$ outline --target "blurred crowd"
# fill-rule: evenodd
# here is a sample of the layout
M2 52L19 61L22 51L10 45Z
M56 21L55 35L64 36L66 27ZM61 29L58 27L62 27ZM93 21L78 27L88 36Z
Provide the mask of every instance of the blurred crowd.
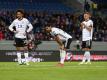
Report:
M83 18L82 14L58 14L54 13L38 12L27 12L25 16L32 24L34 28L33 30L33 34L34 34L36 40L52 40L51 36L50 36L44 32L44 28L45 24L50 23L52 23L52 26L57 27L62 29L71 35L72 35L74 40L81 39L81 35L80 24L83 20ZM9 25L10 25L15 18L15 12L13 11L0 11L0 16L1 14L0 19L0 40L4 39L7 40L13 40L14 38L14 34L8 30ZM107 41L107 17L103 18L97 15L95 16L93 16L92 19L94 22L94 29L93 40L96 41Z

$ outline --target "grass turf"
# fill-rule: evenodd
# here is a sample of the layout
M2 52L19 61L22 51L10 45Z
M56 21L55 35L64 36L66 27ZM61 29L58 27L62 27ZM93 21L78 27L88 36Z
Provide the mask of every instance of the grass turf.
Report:
M30 63L30 65L29 66L23 65L17 65L17 63L13 62L0 62L0 80L107 80L107 62L92 62L92 64L90 65L78 65L78 62L66 62L64 67L62 68L54 66L58 63L54 62L46 62L34 63Z

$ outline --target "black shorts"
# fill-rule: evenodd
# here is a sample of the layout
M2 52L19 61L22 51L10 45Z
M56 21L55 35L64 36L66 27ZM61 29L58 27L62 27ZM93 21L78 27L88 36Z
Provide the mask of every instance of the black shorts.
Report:
M82 48L87 48L91 49L92 44L92 40L88 40L86 41L82 41Z
M72 38L67 39L69 40L63 41L63 43L65 48L68 49L70 48L70 45L72 41Z
M23 39L19 38L15 38L15 46L18 47L25 47L26 45L26 38Z

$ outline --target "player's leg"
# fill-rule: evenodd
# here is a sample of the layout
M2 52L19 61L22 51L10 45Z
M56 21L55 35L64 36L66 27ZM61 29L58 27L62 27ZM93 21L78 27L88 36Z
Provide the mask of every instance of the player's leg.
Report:
M66 51L61 49L60 50L60 63L63 64L64 64L65 57L66 55Z
M63 64L64 64L65 59L66 55L66 49L69 49L70 45L72 41L72 39L68 39L68 40L63 42L65 49L61 50L63 49L60 49L60 63Z
M91 57L90 53L92 41L90 40L89 39L87 46L87 60L86 64L91 64Z
M78 64L84 64L86 60L86 54L88 53L85 52L81 63Z
M60 52L60 61L57 66L59 66L63 67L64 65L65 58L66 54L66 50L65 49L61 49L59 50ZM65 44L65 41L62 43Z
M87 62L90 63L90 52L89 49L85 49L85 51L82 61L80 64L87 64ZM86 62L86 61L88 61ZM86 62L86 63L85 63Z
M19 64L21 65L22 63L22 57L21 59L22 50L20 46L20 44L21 40L19 38L15 38L15 44L17 52L17 59Z
M89 61L90 59L90 53L89 49L86 49L85 54L86 61Z
M24 53L25 60L24 64L29 65L28 61L29 62L28 60L29 56L28 52L27 41L26 39L22 39L22 44L21 44L23 51L23 55Z
M84 62L86 62L86 61L90 64L91 64L90 61L90 57L91 59L90 54L90 49L89 49L91 46L91 41L89 40L87 41L83 41L82 43L82 47L85 52L81 63L79 64L88 64Z
M66 59L67 61L71 61L72 53L67 51L66 54Z
M18 63L20 64L24 64L29 65L28 62L28 50L26 46L25 39L21 39L17 38L15 40L16 44L16 48L18 52L17 53ZM25 59L25 63L22 62L21 54L24 53Z
M19 64L21 65L22 63L21 55L22 53L19 48L18 46L17 49L17 59Z
M90 55L90 51L87 50L87 54L86 59L87 57L87 62L84 64L91 64L90 58L91 59Z
M70 45L72 41L72 40L73 39L69 38L67 43L66 44L66 49L70 49ZM70 60L72 56L71 52L66 51L67 56L67 60Z
M83 61L78 64L84 64L86 62L87 58L86 59L87 53L86 51L85 52L83 56L82 60ZM85 50L86 50L86 46L86 41L82 41L82 50Z
M29 60L28 62L29 55L27 46L24 46L26 47L22 47L24 48L24 52L25 62L26 65L29 65Z

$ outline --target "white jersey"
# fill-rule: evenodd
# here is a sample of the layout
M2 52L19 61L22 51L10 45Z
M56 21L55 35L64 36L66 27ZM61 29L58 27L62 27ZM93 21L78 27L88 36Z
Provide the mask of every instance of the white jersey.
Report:
M15 30L12 28L15 27L16 31L17 31L19 32L15 34L15 37L18 38L26 38L26 32L30 32L33 28L33 27L29 21L25 18L24 18L21 20L15 19L9 27L10 32L11 31ZM29 27L29 28L28 29L28 27Z
M53 27L51 32L49 33L53 36L59 35L59 38L63 41L65 41L69 39L69 38L73 38L71 36L62 30L58 28L55 28Z
M82 33L82 41L92 40L93 30L93 21L91 20L86 21L82 22L88 27L92 26L91 32L89 31L85 28L83 28ZM84 26L83 25L83 27L84 27Z

